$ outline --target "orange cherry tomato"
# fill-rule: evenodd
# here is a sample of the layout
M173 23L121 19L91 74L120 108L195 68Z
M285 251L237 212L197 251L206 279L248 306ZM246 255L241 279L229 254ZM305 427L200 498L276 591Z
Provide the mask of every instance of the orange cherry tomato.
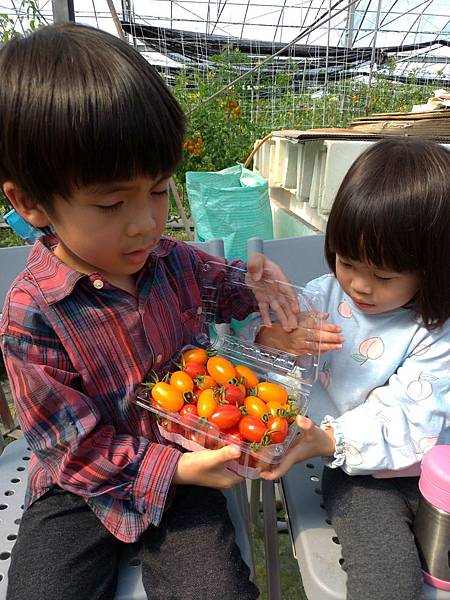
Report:
M258 384L258 379L256 374L249 368L243 365L237 365L235 368L239 380L241 378L244 384L247 389L251 389L255 388Z
M181 392L166 382L158 382L151 388L151 395L157 406L169 412L177 412L184 406L184 400Z
M266 403L256 396L247 396L244 401L244 406L248 415L260 418L268 412Z
M206 389L201 392L198 399L197 406L198 416L208 418L211 416L218 406L218 402L215 394L213 389Z
M288 392L281 385L265 381L258 384L256 388L256 392L257 396L263 400L264 402L268 402L272 400L280 403L281 404L285 404L288 399Z
M218 356L214 356L209 358L207 364L207 370L209 374L218 384L222 385L228 382L232 379L236 377L236 371L234 367L231 362L226 359Z
M199 348L194 348L185 351L182 355L182 363L185 364L189 362L195 362L204 365L208 360L208 355L205 349Z
M279 416L278 412L276 411L281 410L286 410L286 405L283 405L278 402L272 400L266 403L266 405L267 409L269 409L271 415L275 417L275 416Z
M268 430L270 439L272 443L276 444L284 442L286 438L288 431L289 427L287 419L283 417L278 416L270 419L267 425Z
M192 392L194 388L194 383L192 379L188 374L183 371L176 371L171 374L170 380L170 384L181 392L182 394L188 392Z
M209 375L202 375L198 377L197 376L196 381L197 387L201 390L203 390L216 387L216 383L214 379Z

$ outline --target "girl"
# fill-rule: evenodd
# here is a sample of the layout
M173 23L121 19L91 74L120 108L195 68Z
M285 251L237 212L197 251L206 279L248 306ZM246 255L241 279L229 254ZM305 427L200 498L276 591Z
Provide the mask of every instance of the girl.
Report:
M347 575L348 600L418 600L424 597L419 557L411 527L418 501L418 480L421 458L450 424L450 152L436 143L401 138L384 140L372 146L354 162L342 183L331 211L326 232L326 256L332 272L311 282L306 288L322 292L331 321L341 326L344 341L342 350L322 356L320 375L313 391L309 418L298 417L297 422L302 432L276 471L264 475L266 479L278 479L295 463L313 457L328 456L322 485L324 502L340 541ZM289 334L275 326L260 329L258 342L293 351L305 334L300 329Z

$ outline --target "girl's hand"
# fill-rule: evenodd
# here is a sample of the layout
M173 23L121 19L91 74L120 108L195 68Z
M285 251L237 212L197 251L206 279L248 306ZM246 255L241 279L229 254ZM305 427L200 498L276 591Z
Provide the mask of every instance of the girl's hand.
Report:
M309 353L315 354L341 350L344 338L340 333L341 329L338 325L327 323L316 319L327 319L329 314L325 313L312 314L302 313L298 317L298 324L296 328L290 332L286 332L278 323L274 323L270 328L263 327L258 334L256 340L260 344L288 352L297 355L303 355Z
M269 309L273 311L277 317L283 329L288 332L293 330L297 325L297 319L299 312L298 300L295 291L291 286L287 277L281 268L275 263L267 258L262 254L254 253L250 255L247 264L247 282L250 286L257 300L263 323L267 327L271 327L272 323L270 318Z
M280 463L274 470L261 473L261 478L268 480L274 480L284 476L293 465L311 458L325 456L332 456L335 451L335 441L333 429L331 428L324 430L317 426L308 417L298 416L296 422L301 431L297 439L288 451Z
M217 450L210 450L187 452L182 455L178 463L172 482L175 484L188 484L216 488L230 488L241 482L244 479L227 468L229 461L239 458L241 452L238 447L230 445Z

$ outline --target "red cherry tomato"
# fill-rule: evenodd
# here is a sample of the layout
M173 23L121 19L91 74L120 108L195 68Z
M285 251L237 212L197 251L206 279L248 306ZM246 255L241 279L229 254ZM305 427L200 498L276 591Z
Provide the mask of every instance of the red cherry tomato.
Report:
M185 404L178 413L182 416L189 415L194 415L194 416L198 415L198 411L196 405L192 403L190 404Z
M170 419L164 419L160 421L159 420L159 424L161 428L162 428L169 433L177 433L179 432L179 428L178 424Z
M157 406L169 412L178 412L184 404L184 401L182 393L174 387L165 382L158 382L151 388L151 395Z
M239 421L241 417L240 410L236 406L225 404L217 407L214 411L207 419L221 430L228 429L235 426Z
M244 416L239 423L239 431L245 440L249 442L260 442L267 429L263 422L259 418L251 416Z
M282 443L286 438L288 432L289 426L286 418L277 416L270 419L267 426L268 431L271 442L275 444Z
M182 356L182 360L183 364L190 362L194 362L198 363L202 365L206 364L208 357L206 350L199 348L194 348L188 350L184 352Z
M179 390L182 394L188 392L192 392L194 387L194 383L192 379L188 374L183 371L176 371L171 374L170 379L170 385Z
M192 379L196 379L197 377L202 376L206 374L206 370L205 366L201 364L196 362L191 361L186 363L185 363L183 367L183 371L189 375Z
M228 404L233 405L242 405L245 397L245 393L237 386L229 383L224 385L221 396L223 401L224 401Z
M207 363L207 370L208 372L218 384L222 385L227 383L232 379L236 377L236 371L234 367L231 362L224 358L218 356L210 357Z
M236 426L229 429L223 430L223 434L224 434L227 440L236 445L241 445L241 443L245 441L242 435L241 435L237 426Z

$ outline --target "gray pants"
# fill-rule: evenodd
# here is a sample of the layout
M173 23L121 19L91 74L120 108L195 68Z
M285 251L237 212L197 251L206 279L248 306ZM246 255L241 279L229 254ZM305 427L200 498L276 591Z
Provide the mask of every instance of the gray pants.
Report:
M340 469L331 469L326 467L323 474L322 487L324 503L340 542L344 560L343 567L348 576L347 600L425 600L419 556L411 529L419 498L418 478L406 478L376 479L370 476L349 476Z
M23 515L17 542L13 548L7 595L7 600L112 600L115 594L118 560L124 544L108 532L82 499L57 488L34 503ZM234 538L234 529L227 512L225 498L218 490L189 486L179 486L172 505L164 514L160 527L149 527L140 539L143 583L149 600L255 600L259 595L256 586L249 581L249 569L242 559Z

